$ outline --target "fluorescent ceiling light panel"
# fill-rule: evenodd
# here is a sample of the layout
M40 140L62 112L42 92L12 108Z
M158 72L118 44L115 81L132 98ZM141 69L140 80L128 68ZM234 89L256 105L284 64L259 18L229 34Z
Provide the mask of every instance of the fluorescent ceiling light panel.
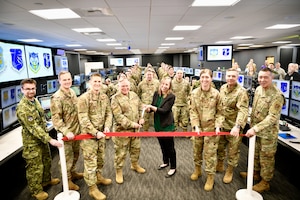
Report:
M250 49L250 47L244 47L246 46L242 47L237 47L237 49Z
M87 49L74 49L74 51L87 51Z
M175 26L173 29L173 31L182 31L193 30L197 30L202 26L198 25L181 25L179 26Z
M278 41L274 42L271 43L275 44L284 44L291 43L291 41Z
M165 40L183 40L185 38L183 37L166 37Z
M231 39L238 39L236 40L240 39L239 40L245 39L249 39L254 37L252 36L235 36L230 38Z
M68 8L64 8L60 9L52 9L34 10L30 10L29 12L33 14L38 16L47 20L65 19L68 19L79 18L81 17L70 9Z
M77 32L84 33L100 32L102 32L102 30L98 28L74 28L76 29L71 29Z
M296 27L300 26L300 24L278 24L264 28L267 29L287 29Z
M161 47L157 47L160 49L166 49L171 48L167 46L163 46Z
M105 45L110 46L121 46L123 44L119 43L108 43Z
M141 53L140 49L131 49L130 51L135 54L141 54Z
M249 47L254 48L264 47L264 45L252 45Z
M248 43L250 44L238 44L238 46L250 46L254 44L252 44Z
M43 42L43 40L35 39L18 39L18 41L27 42L27 43L32 42Z
M232 41L219 41L215 42L215 44L225 44L232 43Z
M83 45L78 44L67 44L64 46L71 47L79 47Z
M206 6L232 6L239 2L241 0L195 0L192 4L193 7Z
M117 40L110 38L106 38L108 39L96 39L97 41L102 42L114 42Z
M170 46L175 45L175 43L161 43L162 46Z
M129 47L115 47L115 49L127 49Z

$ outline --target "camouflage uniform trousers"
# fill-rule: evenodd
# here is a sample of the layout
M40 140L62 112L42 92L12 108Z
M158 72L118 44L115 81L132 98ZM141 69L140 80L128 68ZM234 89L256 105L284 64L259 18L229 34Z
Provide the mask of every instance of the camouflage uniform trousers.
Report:
M233 166L233 167L237 167L239 159L240 153L240 146L242 139L242 137L241 136L237 137L229 135L221 135L220 138L217 152L218 160L220 160L224 161L226 157L226 148L228 152L228 155L227 164ZM223 130L226 132L230 132L230 130Z
M189 123L189 106L187 105L185 106L173 106L172 109L173 114L174 118L174 123L176 130L181 125L183 130L186 131Z
M202 159L203 147L204 141L204 137L198 137L194 136L191 138L193 145L193 154L194 162L195 166L200 166L201 168L203 157Z
M270 181L274 175L275 158L275 154L277 150L277 142L278 138L272 139L265 139L258 137L256 137L255 147L254 166L254 170L256 171L260 171L260 176L266 181Z
M113 137L112 139L114 143L115 155L114 161L114 165L115 169L121 169L123 168L127 153L127 151L129 151L131 163L138 162L140 153L140 149L141 143L140 138L136 137Z
M28 184L29 189L33 195L37 194L42 191L43 191L42 183L47 182L51 180L51 158L50 149L48 144L43 144L43 143L38 145L32 146L24 146L23 149L23 158L25 159L26 163L26 176Z
M80 141L68 141L64 143L65 154L66 160L66 165L68 178L71 179L71 172L75 172L76 166L77 160L78 162L80 147Z
M104 165L105 153L105 149L106 143L105 138L100 138L102 139L90 139L82 140L80 144L82 150L84 162L84 179L87 185L90 186L95 185L97 181L97 172L101 173L102 175L102 169Z

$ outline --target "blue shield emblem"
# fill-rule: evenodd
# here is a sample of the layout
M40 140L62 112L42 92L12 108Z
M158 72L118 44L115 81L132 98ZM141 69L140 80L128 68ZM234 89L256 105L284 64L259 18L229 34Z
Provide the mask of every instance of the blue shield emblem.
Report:
M284 94L287 90L287 83L285 82L281 82L281 90Z
M22 70L23 66L22 50L20 49L10 49L11 57L12 65L13 69L17 70L18 71Z
M36 73L40 70L40 66L39 61L38 53L32 52L33 53L29 53L29 58L30 70L34 72L35 73Z
M228 48L223 48L222 51L223 56L229 56L230 52L230 49Z
M50 54L48 53L43 53L44 65L47 69L51 67L51 65Z

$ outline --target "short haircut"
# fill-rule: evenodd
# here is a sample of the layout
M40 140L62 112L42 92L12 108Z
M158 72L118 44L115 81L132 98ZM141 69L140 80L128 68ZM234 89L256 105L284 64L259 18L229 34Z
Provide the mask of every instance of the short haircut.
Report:
M21 84L22 88L24 85L25 84L32 84L37 85L37 83L34 79L28 78L30 79L23 79L21 82Z
M212 79L213 76L212 71L209 69L202 69L200 73L200 76L205 73L208 73Z
M72 74L68 71L61 71L58 76L58 78L59 80L61 76L65 74Z
M94 73L90 75L90 79L91 81L92 77L98 77L102 78L102 76L98 73Z

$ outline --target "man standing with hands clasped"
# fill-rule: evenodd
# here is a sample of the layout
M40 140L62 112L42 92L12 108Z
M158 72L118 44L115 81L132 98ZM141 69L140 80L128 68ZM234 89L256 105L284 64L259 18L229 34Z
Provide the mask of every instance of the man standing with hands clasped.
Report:
M264 68L259 72L258 77L258 81L260 85L255 92L251 115L251 128L247 131L246 136L249 137L256 135L255 149L254 164L254 180L260 180L260 182L253 186L253 190L261 193L270 189L269 183L274 175L275 155L277 150L277 146L279 127L279 122L281 111L283 105L285 100L282 94L272 83L272 71L268 68ZM248 177L246 172L241 172L240 175L244 178Z

